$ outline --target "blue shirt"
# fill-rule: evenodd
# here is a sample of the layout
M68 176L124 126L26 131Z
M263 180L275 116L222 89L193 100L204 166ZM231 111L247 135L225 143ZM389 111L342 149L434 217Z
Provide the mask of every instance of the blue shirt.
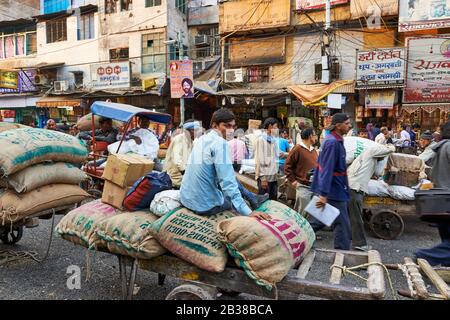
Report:
M291 147L287 139L282 138L278 138L278 145L279 151L284 152L288 152L288 151L290 148ZM279 159L278 161L279 165L284 165L285 163L285 158L283 159Z
M346 155L343 138L333 132L324 140L318 159L318 167L315 172L311 189L315 193L326 197L331 200L338 201L350 201L348 181L346 171Z
M242 215L248 216L252 211L243 199L239 190L230 155L228 143L216 131L212 130L194 141L193 147L183 178L180 190L180 198L182 205L191 210L198 212L203 212L224 204L224 197L229 198L232 204L234 209Z

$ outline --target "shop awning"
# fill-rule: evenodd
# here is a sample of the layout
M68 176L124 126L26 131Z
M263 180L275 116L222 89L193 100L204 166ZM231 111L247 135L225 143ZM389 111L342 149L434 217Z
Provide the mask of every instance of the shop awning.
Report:
M332 91L332 93L341 94L350 94L355 93L355 83L353 80L352 82L341 86Z
M404 104L401 106L401 110L403 110L410 114L411 114L419 110L423 110L428 113L431 113L438 109L443 112L448 113L450 113L450 103L425 103L427 104L421 103L423 104Z
M289 86L288 89L292 94L296 96L298 100L302 101L305 106L309 106L314 104L325 98L329 94L334 92L338 89L344 86L353 84L355 82L352 80L340 80L334 82L330 84L319 84L301 85Z
M287 93L287 90L283 88L276 88L278 89L270 88L272 89L268 88L267 89L263 88L260 88L256 89L228 89L221 91L218 92L217 95L222 96L251 96L278 95L283 95Z
M50 96L48 97L44 97L37 101L36 103L36 107L47 108L68 107L79 107L81 104L81 99L77 99L72 97L66 96Z

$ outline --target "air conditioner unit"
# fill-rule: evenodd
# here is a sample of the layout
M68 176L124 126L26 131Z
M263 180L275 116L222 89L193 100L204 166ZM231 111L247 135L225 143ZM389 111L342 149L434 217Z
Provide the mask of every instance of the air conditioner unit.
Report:
M209 40L207 35L196 35L194 41L195 45L198 46L208 46L209 44Z
M199 72L205 70L205 61L195 61L194 63L193 61L193 66L194 72Z
M54 87L54 92L64 92L68 90L68 81L54 81L53 85Z
M48 77L43 74L36 74L34 77L34 84L37 85L48 85L49 83Z
M232 83L243 82L244 74L242 67L241 69L229 69L224 71L224 74L225 82L230 83Z

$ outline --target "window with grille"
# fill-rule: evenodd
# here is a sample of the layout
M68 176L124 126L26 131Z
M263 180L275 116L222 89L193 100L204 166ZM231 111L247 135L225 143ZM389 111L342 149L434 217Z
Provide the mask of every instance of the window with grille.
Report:
M64 19L60 19L46 22L46 31L47 43L52 43L62 41L66 41L67 39L67 27L66 18L62 18Z
M142 35L142 73L161 73L165 72L166 62L166 45L164 44L165 36L163 32L158 33L146 34Z
M216 26L206 29L200 29L198 32L199 35L206 35L208 36L209 46L207 47L201 47L197 48L197 57L201 58L203 57L207 57L216 55L220 55L220 41L218 33L218 26Z
M117 11L117 0L105 0L105 13L108 14L116 13Z
M128 11L132 10L132 0L120 0L121 7L121 11Z
M37 52L37 37L36 33L29 33L27 34L26 35L26 55L36 54Z
M78 33L78 40L83 40L92 39L95 37L94 30L94 13L90 14L82 15L79 20Z
M145 7L151 7L160 6L161 4L161 0L145 0Z
M248 67L247 70L247 82L252 83L254 83L269 82L270 76L269 78L270 72L270 68L268 67Z
M128 60L129 58L129 48L116 48L114 49L110 49L109 51L110 59L111 61L115 61Z
M176 8L181 12L185 14L186 14L187 8L187 1L189 0L175 0L176 2Z

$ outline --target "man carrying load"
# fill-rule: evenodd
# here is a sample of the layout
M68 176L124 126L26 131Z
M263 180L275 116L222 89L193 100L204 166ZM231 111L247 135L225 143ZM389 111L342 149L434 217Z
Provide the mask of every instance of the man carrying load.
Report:
M188 160L191 153L195 136L195 130L201 129L200 122L193 120L187 120L183 125L184 132L174 137L167 150L163 171L167 173L170 177L174 187L179 188L181 184Z
M193 147L181 185L180 194L180 198L182 205L200 215L209 216L217 214L223 211L234 209L241 215L254 217L269 220L270 216L262 212L252 211L259 207L264 201L268 199L268 195L255 195L247 190L237 181L232 164L229 148L225 137L233 135L235 124L235 116L230 110L222 108L214 113L212 117L211 124L212 130L194 141ZM243 196L250 202L252 209L244 201Z

